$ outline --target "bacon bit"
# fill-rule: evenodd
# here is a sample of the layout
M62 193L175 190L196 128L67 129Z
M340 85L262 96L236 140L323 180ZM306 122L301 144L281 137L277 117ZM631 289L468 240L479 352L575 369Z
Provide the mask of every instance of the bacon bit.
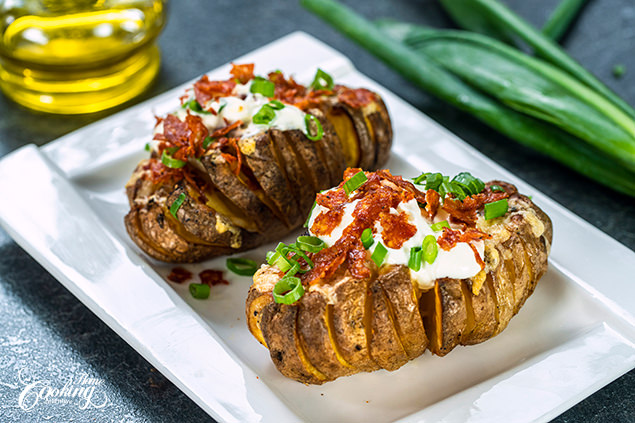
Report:
M461 222L469 226L474 226L477 219L477 211L485 204L505 198L510 196L505 192L492 192L488 187L485 191L479 194L466 197L463 201L457 199L445 198L442 208L444 210L450 215L453 222Z
M441 236L437 238L437 243L443 250L450 251L457 243L462 242L470 243L473 241L479 241L492 238L491 236L476 229L469 228L464 232L458 231L445 227Z
M199 277L202 283L210 286L211 287L220 284L228 285L230 283L223 278L223 272L218 270L208 269L199 273Z
M403 244L417 232L417 228L415 226L408 223L408 216L402 211L397 215L390 213L382 213L380 216L380 223L383 228L382 235L382 239L385 245L390 248L397 249L401 248Z
M221 155L230 165L234 174L239 175L242 169L243 160L243 156L238 145L238 138L228 138L224 137L219 139L219 147L222 151L221 150ZM227 147L232 147L236 156L232 156L228 151Z
M436 191L432 189L428 189L425 195L426 203L425 209L427 213L430 220L433 220L437 213L440 205L440 194Z
M216 129L210 136L213 138L219 138L224 136L241 126L244 123L240 120L237 121L222 128Z
M210 81L207 75L203 75L201 79L194 84L194 91L195 97L199 104L203 107L211 100L222 97L232 96L231 95L236 85L236 82L230 79L225 81Z
M484 269L485 265L485 264L481 257L476 248L476 246L471 243L467 244L469 245L473 252L475 257L476 262L478 263L482 271Z
M239 65L232 63L232 68L230 73L234 78L238 79L241 84L245 84L254 78L254 63L249 64L245 64Z
M363 88L353 89L346 87L337 85L336 89L338 100L354 108L360 108L374 101L376 101L377 97L375 93L369 90Z
M181 267L177 267L172 269L170 274L167 277L168 280L175 283L182 283L192 278L192 273L189 271Z
M185 103L185 100L189 98L189 94L187 92L185 93L179 97L179 99L181 106Z
M153 139L165 142L159 145L160 153L166 148L177 146L178 150L172 154L174 158L185 161L190 157L198 158L204 154L204 150L202 146L203 140L207 137L208 131L200 116L192 115L188 113L183 122L174 115L169 115L164 119L163 133L157 133Z
M179 182L183 177L183 173L178 169L173 169L166 166L158 159L152 158L143 167L144 172L141 178L150 180L156 184L171 182Z
M154 127L156 127L165 119L162 117L160 117L156 115L154 115L155 121L156 121Z

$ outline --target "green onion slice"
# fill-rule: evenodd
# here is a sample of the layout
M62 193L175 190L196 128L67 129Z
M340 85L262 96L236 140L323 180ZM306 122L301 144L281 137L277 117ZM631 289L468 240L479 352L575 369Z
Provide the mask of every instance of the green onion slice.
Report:
M298 246L294 243L295 244L290 244L287 248L287 252L292 252L301 257L306 261L308 265L312 268L314 267L314 263Z
M227 105L227 103L225 103L221 105L220 106L218 110L217 113L220 114Z
M202 108L201 104L195 99L193 99L186 103L185 102L185 106L191 110L197 113L202 114L210 114L212 113Z
M178 147L171 147L173 148L168 148L163 151L161 158L162 163L166 166L172 168L176 169L181 168L185 166L186 162L181 160L175 159L171 155L178 150Z
M436 190L438 191L441 184L444 180L443 174L439 173L429 173L426 177L426 182L425 189L427 190L431 189Z
M286 107L285 106L282 102L281 102L277 100L272 100L268 103L267 104L268 106L275 110L280 110Z
M152 150L151 149L150 143L146 143L144 148L146 152L147 150L148 152Z
M276 284L273 290L273 298L276 303L288 304L292 304L299 300L304 294L304 289L299 278L292 276L283 276Z
M193 297L197 299L206 299L209 297L210 293L210 286L206 284L192 283L189 286L189 291L192 296Z
M169 211L176 219L178 210L179 210L186 198L186 194L184 192L179 195L179 197L171 204Z
M502 216L507 212L508 208L508 203L507 199L501 199L501 200L490 203L485 204L485 219L487 220Z
M244 276L253 276L257 270L258 266L257 262L249 259L243 258L228 258L226 261L226 265L229 270L239 275Z
M480 193L484 189L485 185L482 180L473 176L468 172L461 172L455 176L451 181L461 186L465 190L467 195L474 195Z
M275 85L273 82L261 77L254 78L250 87L250 93L257 93L262 95L266 97L273 97L275 92Z
M358 173L354 175L344 183L344 188L347 195L348 195L359 188L368 180L366 176L363 171L359 171Z
M319 68L318 68L315 76L313 81L310 86L311 89L316 90L332 90L334 87L334 81L331 75Z
M504 188L503 188L499 185L491 185L490 187L491 191L496 192L505 192Z
M386 248L381 242L378 242L376 247L371 256L371 259L376 263L377 267L381 266L388 252Z
M207 136L203 141L202 145L203 149L207 149L212 142L216 141L216 138L210 137L212 136Z
M434 262L438 254L438 247L436 239L433 235L427 235L424 239L422 243L422 248L423 260L431 265Z
M443 220L443 221L438 222L431 225L430 227L433 231L437 232L443 230L443 228L450 228L449 224L447 220Z
M253 123L258 124L263 124L268 125L276 116L275 110L266 103L252 118Z
M286 271L285 276L293 276L301 270L299 262L295 261L293 261L293 263L290 269Z
M374 243L374 241L371 228L365 228L361 235L361 240L363 245L365 249L369 249Z
M314 210L317 205L317 203L318 202L314 201L313 205L307 218L303 226L303 227L308 228L310 220Z
M309 252L316 253L327 247L326 246L325 242L319 238L314 236L298 236L296 244L301 250Z
M421 247L415 247L410 250L410 256L409 258L408 267L414 271L419 271L421 267L422 257L423 252Z
M266 254L266 259L267 263L271 266L273 266L275 262L280 255L277 251L268 251Z
M309 114L305 114L304 118L306 130L306 136L309 140L313 141L317 141L323 138L324 133L323 128L319 120L313 115ZM314 135L311 134L311 122L313 122L316 128L316 134Z

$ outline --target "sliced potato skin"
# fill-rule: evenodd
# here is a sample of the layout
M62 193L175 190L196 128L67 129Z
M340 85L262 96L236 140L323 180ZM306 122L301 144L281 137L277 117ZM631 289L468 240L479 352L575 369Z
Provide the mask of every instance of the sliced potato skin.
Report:
M369 261L372 276L366 279L355 279L343 265L331 278L311 287L305 286L306 295L293 305L299 310L294 329L305 353L304 357L324 378L314 375L307 377L307 363L300 357L292 372L277 359L273 362L283 374L305 383L320 383L349 374L380 369L394 370L420 355L428 348L433 354L444 356L460 345L473 345L494 337L503 330L534 290L537 281L547 269L547 257L552 239L551 219L526 197L522 196L508 185L510 212L498 220L483 223L482 229L493 236L486 242L484 271L470 279L441 278L435 281L433 288L422 293L410 276L410 270L404 265L384 265L378 269ZM260 298L276 283L270 266L264 265L254 277L247 302L248 328L260 327L263 333L277 330L272 327L265 328L272 317L258 321L249 314L251 298ZM269 314L281 309L266 305ZM282 315L280 319L291 319Z

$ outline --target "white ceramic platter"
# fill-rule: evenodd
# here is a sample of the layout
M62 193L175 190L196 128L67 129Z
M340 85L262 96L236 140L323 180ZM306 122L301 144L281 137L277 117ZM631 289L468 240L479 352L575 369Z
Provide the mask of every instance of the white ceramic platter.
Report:
M244 302L251 279L227 274L230 285L213 287L209 300L193 300L185 287L169 283L163 278L173 267L147 259L128 238L122 220L128 209L123 187L137 162L147 154L143 150L153 128L154 114L163 115L174 109L186 85L63 137L41 148L26 146L0 161L0 198L10 199L0 210L0 221L8 233L98 316L212 416L221 421L406 421L453 422L510 421L547 421L635 366L635 254L503 169L396 96L358 72L343 55L303 33L294 33L236 60L256 63L257 74L280 68L305 83L319 66L334 75L338 83L373 88L385 98L394 123L395 139L392 157L387 166L396 174L413 177L423 170L454 174L465 169L485 180L497 178L513 182L551 216L555 230L549 270L527 303L502 334L480 345L457 348L443 359L427 353L394 372L380 371L343 378L322 386L306 386L280 376L272 364L267 350L254 340L245 327ZM224 258L189 267L196 274L203 268L224 269ZM271 245L243 254L260 262ZM230 66L226 65L210 73L211 78L226 79Z

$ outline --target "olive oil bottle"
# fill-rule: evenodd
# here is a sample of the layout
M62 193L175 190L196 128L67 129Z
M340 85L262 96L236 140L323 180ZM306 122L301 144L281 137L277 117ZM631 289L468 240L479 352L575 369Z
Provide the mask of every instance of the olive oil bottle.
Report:
M69 114L91 113L116 106L138 95L146 89L159 71L160 56L155 41L165 22L167 0L0 0L0 87L6 96L29 108L50 113Z

